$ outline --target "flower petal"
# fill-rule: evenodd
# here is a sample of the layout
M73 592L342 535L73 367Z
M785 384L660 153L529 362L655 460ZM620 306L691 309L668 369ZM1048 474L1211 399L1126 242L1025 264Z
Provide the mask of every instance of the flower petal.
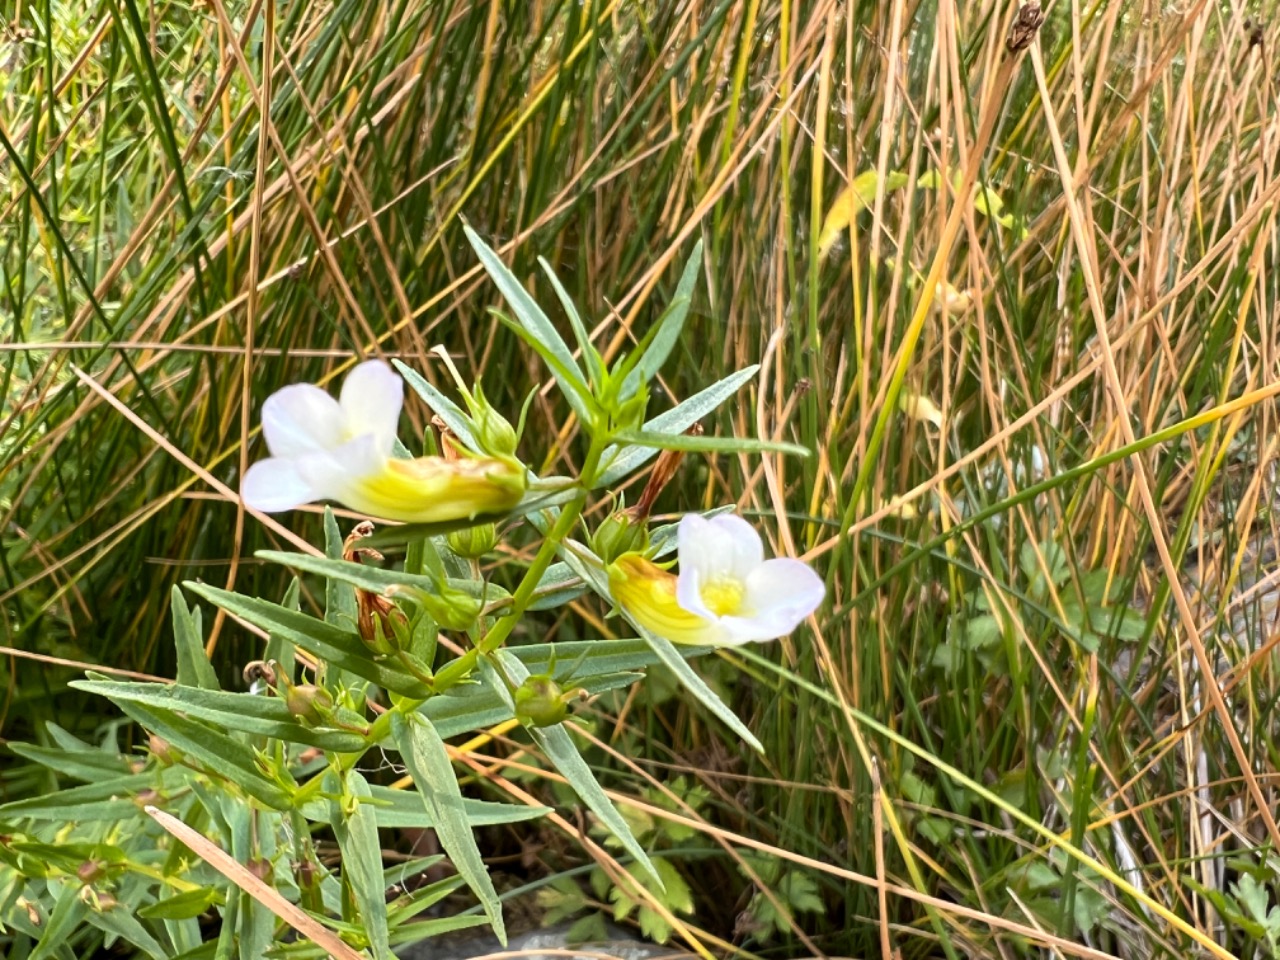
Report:
M376 449L376 442L372 433L366 433L329 449L313 451L294 458L295 467L299 475L312 489L316 499L335 500L357 510L363 509L356 501L360 484L369 477L378 475L385 467L388 458Z
M802 561L788 558L767 560L748 576L746 583L746 605L750 613L743 616L721 618L720 623L734 638L732 642L741 643L776 639L791 632L820 605L825 595L825 586L814 570Z
M404 382L386 362L379 360L369 360L358 365L349 372L342 386L340 402L350 436L369 433L374 436L377 450L387 456L391 455L396 437L399 419L403 403Z
M247 507L262 512L273 513L286 511L318 499L312 488L299 473L293 460L274 457L259 461L250 466L241 483L241 497Z
M678 530L678 548L681 572L691 567L696 569L702 583L729 578L742 581L763 562L763 546L760 536L752 526L740 517L730 514L721 515L708 520L696 514L687 514L682 517Z
M718 618L708 607L702 597L702 587L705 581L697 565L692 563L687 564L682 561L675 585L675 596L680 607L689 613L709 621L714 621Z
M527 486L524 467L504 460L485 458L470 458L451 461L441 457L424 457L415 459L384 459L380 468L356 481L344 495L343 503L374 516L411 523L432 523L474 519L479 515L507 513L519 503Z
M347 439L346 418L338 402L322 389L310 384L294 384L283 388L270 396L265 402L262 411L263 433L271 454L276 457L295 458L305 454L337 447Z
M696 645L718 645L730 642L729 636L713 618L708 619L690 612L676 601L676 577L636 554L626 554L617 559L608 570L611 595L617 603L637 625L674 643Z

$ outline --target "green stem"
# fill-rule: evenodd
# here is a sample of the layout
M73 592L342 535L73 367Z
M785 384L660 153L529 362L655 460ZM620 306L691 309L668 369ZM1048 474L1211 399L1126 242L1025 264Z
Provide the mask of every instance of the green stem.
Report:
M602 431L592 441L578 481L579 491L563 508L544 540L511 599L510 612L494 623L478 644L436 674L432 685L437 694L471 675L480 656L493 652L507 639L532 600L539 582L553 561L561 544L580 519L590 491L596 482L603 453L611 438ZM374 721L368 730L368 743L373 746L389 737L392 717L396 714L408 715L420 708L425 700L406 698L395 701L392 707ZM344 772L352 767L364 752L360 751L336 756L331 759L337 771ZM295 795L295 804L302 804L318 789L321 778L316 777L301 787Z

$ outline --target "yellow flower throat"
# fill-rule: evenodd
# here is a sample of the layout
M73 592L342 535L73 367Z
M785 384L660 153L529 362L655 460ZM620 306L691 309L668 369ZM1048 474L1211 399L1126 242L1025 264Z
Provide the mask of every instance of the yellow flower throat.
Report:
M714 616L738 615L741 611L744 590L741 583L732 579L724 578L712 581L702 585L699 592L703 603Z

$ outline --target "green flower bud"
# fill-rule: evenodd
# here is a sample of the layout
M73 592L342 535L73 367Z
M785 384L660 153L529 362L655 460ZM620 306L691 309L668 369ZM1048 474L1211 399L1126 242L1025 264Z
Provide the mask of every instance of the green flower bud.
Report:
M97 912L104 913L115 909L120 906L118 900L109 893L98 891L89 886L85 886L80 891L79 895L82 903Z
M94 860L88 860L80 864L76 871L78 879L87 884L92 884L106 875L106 865L100 861Z
M514 458L518 440L514 427L488 403L478 383L467 400L476 430L476 439L484 452L495 457L507 459Z
M456 632L464 631L475 624L482 609L480 600L446 584L439 585L434 593L420 588L406 585L398 585L388 590L391 594L405 597L424 609L427 613L441 628Z
M284 699L288 711L304 723L313 725L325 723L334 706L334 699L325 689L309 684L290 685L286 691Z
M182 754L178 751L166 740L155 734L149 734L148 748L150 752L156 759L161 766L168 767L182 761Z
M548 675L529 676L514 693L515 710L516 716L522 723L536 727L552 726L563 721L568 715L567 697L558 684Z
M497 541L495 524L487 523L465 529L453 531L447 535L448 546L457 555L466 559L479 559L493 550Z
M621 511L615 513L606 519L595 532L592 538L592 546L595 552L602 560L606 568L619 557L627 553L645 553L649 547L649 540L647 526L643 520L638 520L627 511Z
M643 425L648 405L647 389L641 388L636 395L618 404L614 416L615 423L621 429L641 429Z

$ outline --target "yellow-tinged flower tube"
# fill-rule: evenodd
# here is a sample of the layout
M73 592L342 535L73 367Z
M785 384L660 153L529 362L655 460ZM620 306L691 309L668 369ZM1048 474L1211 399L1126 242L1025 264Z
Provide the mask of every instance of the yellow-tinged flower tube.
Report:
M693 645L715 644L719 634L712 623L680 607L676 595L677 577L638 554L631 553L618 558L609 568L610 591L618 605L641 627L672 642Z
M508 512L523 498L526 482L525 468L514 459L485 457L450 459L430 456L411 460L393 458L398 420L403 402L403 380L381 361L368 361L355 367L345 379L338 401L313 384L288 385L267 399L262 412L263 431L271 456L254 464L242 479L241 494L247 506L267 513L286 511L314 501L334 500L353 510L381 518L411 523L446 522Z
M708 520L692 513L682 518L678 531L679 574L672 574L637 553L622 555L609 566L610 589L615 601L637 625L672 642L681 644L727 646L772 640L790 633L823 602L826 587L809 565L791 558L764 559L762 541L754 529L738 516L726 515Z

